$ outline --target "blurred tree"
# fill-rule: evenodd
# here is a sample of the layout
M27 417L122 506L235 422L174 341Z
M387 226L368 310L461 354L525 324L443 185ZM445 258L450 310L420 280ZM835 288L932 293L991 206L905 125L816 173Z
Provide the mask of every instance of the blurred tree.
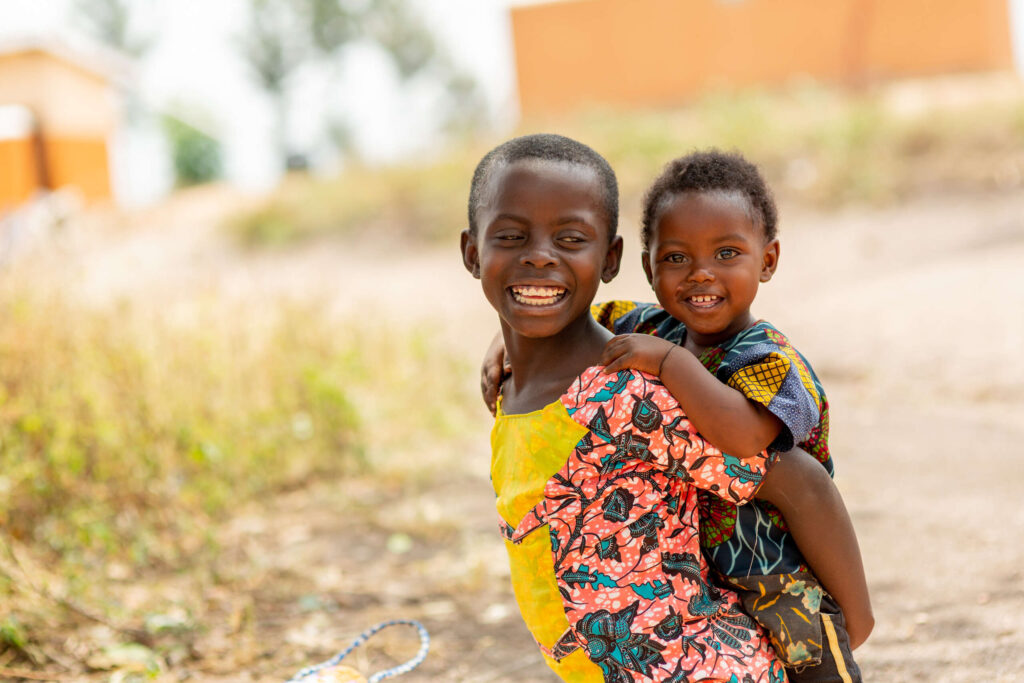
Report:
M483 101L472 78L456 69L440 48L431 33L405 0L249 0L249 31L240 38L242 54L252 69L260 86L273 100L278 158L283 161L296 156L288 146L289 80L304 65L319 61L328 66L333 78L337 78L348 48L356 43L370 43L383 50L395 67L397 74L402 83L421 76L440 84L451 103L445 116L447 124L478 125L483 119ZM327 137L339 153L352 153L351 136L338 114L326 114L323 121Z
M239 43L242 54L252 70L260 87L266 91L274 105L275 123L275 145L278 157L283 165L290 154L287 141L288 115L287 81L296 69L311 57L307 36L307 25L298 5L312 0L251 0L249 4L249 30L240 37Z
M105 44L133 57L141 57L153 44L152 38L137 36L132 29L132 10L130 0L75 0L73 7L75 20L91 35Z
M408 80L430 66L439 66L448 63L443 58L438 46L431 33L415 15L411 13L406 0L373 0L368 6L361 22L368 38L377 43L392 59L402 80Z
M164 131L171 146L173 165L177 187L185 187L204 183L220 178L222 170L220 143L212 136L193 125L173 115L164 115L161 119Z
M444 114L444 127L450 134L466 136L477 132L485 125L487 116L487 109L483 94L476 80L470 75L453 67L445 82L446 94L446 110Z
M337 0L298 0L300 4L298 10L304 14L315 47L321 54L331 54L358 36L358 22L364 10L350 8L348 3Z

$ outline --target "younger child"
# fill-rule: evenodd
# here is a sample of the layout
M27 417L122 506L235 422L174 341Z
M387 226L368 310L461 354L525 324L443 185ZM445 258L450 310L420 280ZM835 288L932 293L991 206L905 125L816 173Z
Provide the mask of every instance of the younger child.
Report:
M616 303L604 309L617 331L639 332L613 338L601 358L609 374L631 367L658 376L705 439L724 452L743 458L763 450L786 451L797 445L816 457L831 476L833 468L828 448L828 404L817 376L783 334L767 322L755 320L750 310L760 283L770 280L778 264L777 213L771 194L756 167L738 155L713 150L689 154L670 163L645 196L642 228L642 266L661 306ZM740 594L748 612L768 630L781 658L793 669L788 672L791 681L849 681L861 679L850 652L866 638L874 624L858 551L852 554L858 562L844 566L835 543L857 544L852 533L836 538L820 538L798 548L778 510L765 500L741 507L702 492L702 544L712 564ZM807 568L805 558L828 589L827 594Z
M560 136L536 135L510 140L487 154L474 172L469 203L469 228L462 233L462 258L498 314L512 375L505 383L492 436L491 474L510 563L513 586L523 617L550 665L564 680L609 682L726 680L781 683L786 674L757 625L741 611L736 594L710 586L697 530L697 489L739 504L756 493L778 505L800 539L842 531L832 511L838 497L826 472L802 450L786 453L766 475L767 458L763 452L740 458L724 455L700 436L661 382L648 373L625 369L609 376L597 365L611 334L594 320L589 309L601 281L609 281L618 271L623 241L616 236L618 197L614 173L603 158L587 146ZM809 505L808 491L830 503L819 509Z

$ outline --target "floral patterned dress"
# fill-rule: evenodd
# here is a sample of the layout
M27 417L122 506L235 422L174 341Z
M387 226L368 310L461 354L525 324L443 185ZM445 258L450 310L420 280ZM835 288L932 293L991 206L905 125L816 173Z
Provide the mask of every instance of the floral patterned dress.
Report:
M704 490L738 504L751 498L768 466L764 455L743 461L721 453L700 437L658 379L629 369L609 376L596 367L586 370L559 400L538 411L520 415L498 415L492 434L492 475L501 527L507 542L514 591L524 619L552 669L567 681L635 682L716 680L743 683L786 681L785 672L756 623L742 612L736 594L711 586L699 545L697 490Z

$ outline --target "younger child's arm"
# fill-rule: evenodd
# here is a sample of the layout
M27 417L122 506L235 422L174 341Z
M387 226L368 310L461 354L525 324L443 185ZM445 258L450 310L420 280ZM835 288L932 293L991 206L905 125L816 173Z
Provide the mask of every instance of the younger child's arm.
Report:
M779 509L810 569L843 610L851 649L856 648L866 640L875 624L861 556L855 532L846 507L832 479L818 461L801 449L796 448L782 454L766 475L756 494L757 498L767 500Z
M480 377L481 391L484 401L493 416L496 412L497 399L502 383L511 371L507 361L502 333L499 331L493 339L485 352L480 371Z
M749 458L761 453L776 439L783 427L781 420L763 406L750 400L739 391L723 383L707 370L693 354L684 348L660 338L642 334L628 334L614 337L606 346L600 362L606 366L605 372L613 373L626 368L633 368L658 376L703 437L720 450L738 458Z

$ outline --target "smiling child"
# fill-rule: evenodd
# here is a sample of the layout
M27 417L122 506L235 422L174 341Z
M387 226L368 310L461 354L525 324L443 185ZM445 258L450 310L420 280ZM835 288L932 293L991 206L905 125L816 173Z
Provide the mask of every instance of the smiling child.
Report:
M828 447L828 405L822 386L804 357L769 322L757 321L750 311L760 283L770 280L778 264L777 211L770 193L757 168L740 156L714 150L689 154L670 163L645 196L641 237L643 245L642 266L661 306L617 303L618 319L614 320L614 330L645 333L619 336L610 341L601 359L610 374L630 367L658 375L702 435L723 452L741 457L767 449L786 452L796 444L814 456L831 476L833 467ZM842 535L797 542L772 503L758 500L742 508L702 493L702 544L712 564L741 595L747 610L769 631L779 656L787 663L790 681L858 681L861 677L850 651L865 640L873 625L867 589L851 526Z

